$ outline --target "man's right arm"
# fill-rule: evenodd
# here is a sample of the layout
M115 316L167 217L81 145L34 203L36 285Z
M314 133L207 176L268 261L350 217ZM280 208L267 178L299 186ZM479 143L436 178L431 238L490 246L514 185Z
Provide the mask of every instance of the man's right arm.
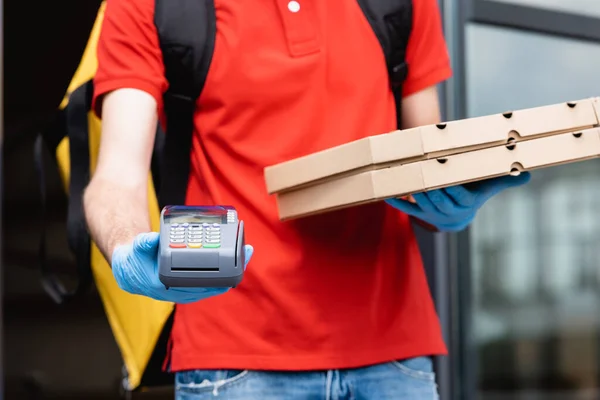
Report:
M153 150L158 116L162 114L162 97L168 87L164 72L162 54L154 21L154 0L106 0L106 6L97 48L98 67L94 79L93 109L102 120L101 140L97 164L91 181L84 194L84 212L91 237L111 266L116 283L124 291L158 300L183 304L197 301L224 293L228 288L166 288L159 278L157 270L159 235L151 230L148 202L148 188L151 158ZM249 245L245 245L246 263L250 260L254 249Z
M119 245L131 243L138 234L151 231L148 204L148 188L149 170L157 123L157 105L154 97L143 91L136 89L119 89L104 95L102 102L102 130L100 147L96 169L84 195L84 208L87 224L92 238L110 264L113 251Z
M98 66L94 79L93 109L102 120L101 140L96 168L84 195L84 211L90 235L106 259L110 262L115 248L123 244L130 244L137 235L151 230L148 206L148 183L151 158L158 116L162 108L162 96L167 86L157 32L154 23L154 0L107 0L97 47Z

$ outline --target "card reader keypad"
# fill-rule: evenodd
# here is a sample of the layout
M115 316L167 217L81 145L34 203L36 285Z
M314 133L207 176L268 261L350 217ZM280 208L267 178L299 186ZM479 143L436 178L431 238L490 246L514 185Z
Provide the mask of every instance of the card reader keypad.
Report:
M219 248L221 245L221 226L217 223L210 224L210 223L197 224L193 223L180 223L182 224L172 223L170 229L170 248Z

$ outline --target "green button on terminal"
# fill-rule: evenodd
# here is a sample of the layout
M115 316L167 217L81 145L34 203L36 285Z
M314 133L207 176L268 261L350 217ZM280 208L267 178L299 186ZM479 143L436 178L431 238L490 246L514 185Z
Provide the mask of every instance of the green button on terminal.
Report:
M205 248L218 248L220 247L220 243L207 243L202 246Z

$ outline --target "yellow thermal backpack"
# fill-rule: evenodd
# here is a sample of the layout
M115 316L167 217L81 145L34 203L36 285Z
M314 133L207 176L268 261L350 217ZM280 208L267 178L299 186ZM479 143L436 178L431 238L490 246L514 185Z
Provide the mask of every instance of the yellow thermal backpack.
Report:
M82 201L84 190L94 172L100 142L101 122L92 111L93 79L97 68L96 47L102 24L106 4L102 2L84 53L55 117L35 141L35 157L44 204L45 180L42 164L43 155L49 152L56 163L68 198L67 231L69 246L75 257L78 279L77 288L68 291L45 262L45 242L43 233L40 245L40 265L44 289L58 303L72 301L86 292L94 283L102 300L109 323L123 358L126 376L124 388L129 391L145 387L173 383L170 374L161 372L167 351L174 307L172 303L156 301L146 297L126 293L117 286L110 267L90 237L87 230ZM166 131L158 123L151 166L148 177L149 186L148 195L152 229L158 232L160 209L165 206L185 204L189 171L193 122L196 100L202 91L211 62L216 35L216 16L213 2L194 0L155 0L154 18L169 88L163 97ZM406 48L412 27L412 0L357 0L382 48L388 70L391 89L397 101L397 120L401 121L401 95L408 68L405 58Z
M126 376L124 380L126 390L133 390L145 384L149 386L172 383L167 376L162 376L161 367L165 355L173 308L173 303L156 301L147 297L132 295L121 290L114 279L110 267L96 246L90 239L85 224L82 206L83 191L96 166L101 130L101 122L91 111L90 104L93 87L92 79L96 70L96 45L106 4L102 3L81 62L69 86L67 93L51 126L39 135L35 144L36 161L41 184L45 185L41 168L42 152L51 149L60 172L65 191L69 196L69 205L67 225L69 245L75 256L79 281L77 288L69 292L47 267L42 253L41 264L44 288L57 303L68 302L84 293L94 283L102 300L109 323L123 358ZM149 210L153 230L159 229L159 210L151 173L149 177Z

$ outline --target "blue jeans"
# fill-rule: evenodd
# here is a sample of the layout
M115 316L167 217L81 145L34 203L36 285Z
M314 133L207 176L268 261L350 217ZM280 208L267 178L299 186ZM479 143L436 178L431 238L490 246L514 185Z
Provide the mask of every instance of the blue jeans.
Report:
M195 370L176 373L175 381L175 400L199 400L220 398L230 400L401 400L439 400L431 358L427 357L418 357L410 359L380 364L363 368L308 372L274 372L247 370Z

